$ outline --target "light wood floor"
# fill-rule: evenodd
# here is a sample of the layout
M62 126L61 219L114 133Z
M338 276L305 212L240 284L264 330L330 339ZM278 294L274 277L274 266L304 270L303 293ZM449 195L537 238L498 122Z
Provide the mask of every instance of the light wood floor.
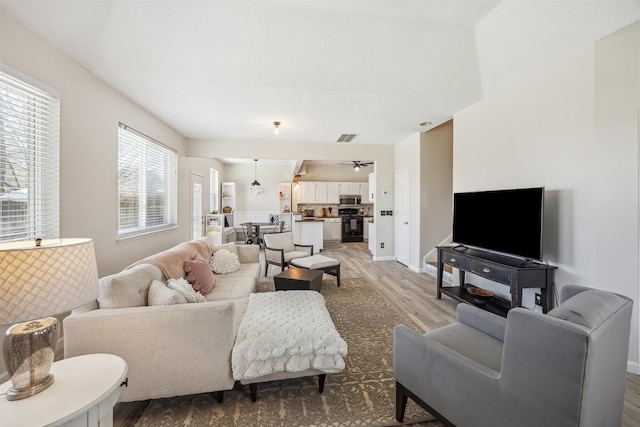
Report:
M414 321L426 331L448 324L455 320L455 312L456 302L444 296L441 300L436 299L436 285L435 278L425 274L416 273L399 263L392 261L373 261L365 243L343 243L346 249L326 251L322 253L341 261L341 278L365 278ZM640 426L640 376L628 374L622 427ZM124 417L135 409L135 403L124 403L116 405L114 413L114 426L125 426L131 422L127 423L118 422L119 418ZM269 267L269 279L280 271L275 267ZM429 422L430 427L437 425Z

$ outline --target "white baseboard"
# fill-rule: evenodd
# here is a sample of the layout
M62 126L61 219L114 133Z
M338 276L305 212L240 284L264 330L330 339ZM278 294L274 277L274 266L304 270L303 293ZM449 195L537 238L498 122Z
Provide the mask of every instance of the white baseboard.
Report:
M3 383L9 380L10 378L10 377L7 371L2 371L4 372L0 372L0 383Z
M418 267L411 265L407 267L413 271L419 273L424 273L423 269L419 268L421 267Z
M395 261L395 257L393 256L383 256L379 257L375 256L373 258L374 261Z
M640 375L640 364L637 362L628 361L627 364L627 372L638 375Z

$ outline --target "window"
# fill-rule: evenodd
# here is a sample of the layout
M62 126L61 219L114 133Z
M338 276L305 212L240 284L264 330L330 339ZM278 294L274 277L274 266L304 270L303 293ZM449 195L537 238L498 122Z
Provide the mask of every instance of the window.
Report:
M33 85L4 72L0 72L0 241L29 240L37 238L59 238L59 99Z
M119 218L118 237L123 238L130 237L175 226L177 221L177 178L177 156L176 152L151 138L120 123L118 137L118 182L119 204Z
M218 171L210 167L210 212L215 210L218 211L220 206L219 199L219 192L218 190L219 186L218 177Z

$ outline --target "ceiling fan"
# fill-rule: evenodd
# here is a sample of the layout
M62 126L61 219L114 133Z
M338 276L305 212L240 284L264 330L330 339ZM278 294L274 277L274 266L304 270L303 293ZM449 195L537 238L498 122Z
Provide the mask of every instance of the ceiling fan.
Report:
M361 170L360 169L361 167L365 167L370 165L374 163L373 162L353 161L351 162L353 163L343 163L340 165L345 165L352 166L355 171Z

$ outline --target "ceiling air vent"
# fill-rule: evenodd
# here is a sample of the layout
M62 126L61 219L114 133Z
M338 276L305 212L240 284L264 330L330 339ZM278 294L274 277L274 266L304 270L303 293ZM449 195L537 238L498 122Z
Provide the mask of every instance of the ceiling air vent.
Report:
M354 138L358 136L358 134L342 134L337 140L336 142L351 142Z

